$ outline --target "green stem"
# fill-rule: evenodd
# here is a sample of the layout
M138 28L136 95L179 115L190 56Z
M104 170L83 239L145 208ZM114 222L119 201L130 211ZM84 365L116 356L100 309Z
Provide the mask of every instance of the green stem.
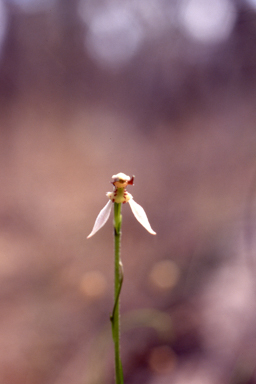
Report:
M114 298L114 305L112 314L110 319L112 324L112 334L114 343L115 357L115 370L116 384L123 384L123 373L121 360L120 353L120 303L119 299L123 280L123 270L120 255L121 226L122 222L121 208L122 204L120 203L114 203L114 228L115 250L115 275Z

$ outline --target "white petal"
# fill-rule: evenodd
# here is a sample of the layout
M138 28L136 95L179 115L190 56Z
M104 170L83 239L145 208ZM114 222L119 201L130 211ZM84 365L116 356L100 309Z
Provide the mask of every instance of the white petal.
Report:
M146 214L143 208L132 199L131 198L128 202L135 217L140 223L143 227L144 226L147 231L154 235L156 234L151 227Z
M116 179L116 181L120 180L120 179L125 181L129 181L131 179L130 176L127 175L123 173L118 173L117 175L113 175L112 178L112 179Z
M92 237L107 221L110 215L111 210L112 206L113 203L109 200L108 202L100 212L96 220L93 228L92 231L87 237L88 238Z

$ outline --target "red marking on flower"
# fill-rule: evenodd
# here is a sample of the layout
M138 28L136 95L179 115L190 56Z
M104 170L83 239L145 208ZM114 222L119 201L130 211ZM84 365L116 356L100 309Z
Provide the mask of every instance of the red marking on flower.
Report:
M129 185L134 185L134 180L135 176L132 176L132 177L128 182Z

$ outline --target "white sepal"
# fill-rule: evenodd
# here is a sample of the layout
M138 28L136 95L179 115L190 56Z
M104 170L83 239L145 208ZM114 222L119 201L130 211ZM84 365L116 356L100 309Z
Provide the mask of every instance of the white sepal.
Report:
M111 210L113 202L109 200L108 202L100 212L96 219L94 226L91 233L86 237L89 238L93 236L107 221L110 215Z
M146 230L150 233L154 235L156 235L156 233L151 227L146 214L143 208L131 198L128 202L135 217Z

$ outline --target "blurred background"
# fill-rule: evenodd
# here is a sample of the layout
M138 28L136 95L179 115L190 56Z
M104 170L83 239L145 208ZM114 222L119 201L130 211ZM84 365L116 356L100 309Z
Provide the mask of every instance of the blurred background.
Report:
M125 274L121 300L122 326L122 354L126 384L251 384L256 382L256 308L255 304L256 242L256 39L256 0L0 0L0 276L0 382L6 384L114 384L113 350L109 317L113 304L113 245L111 220L92 239L86 239L100 210L107 202L105 193L112 190L111 176L119 172L135 176L135 185L128 190L144 208L157 235L152 237L134 218L128 205L123 206L122 258Z

